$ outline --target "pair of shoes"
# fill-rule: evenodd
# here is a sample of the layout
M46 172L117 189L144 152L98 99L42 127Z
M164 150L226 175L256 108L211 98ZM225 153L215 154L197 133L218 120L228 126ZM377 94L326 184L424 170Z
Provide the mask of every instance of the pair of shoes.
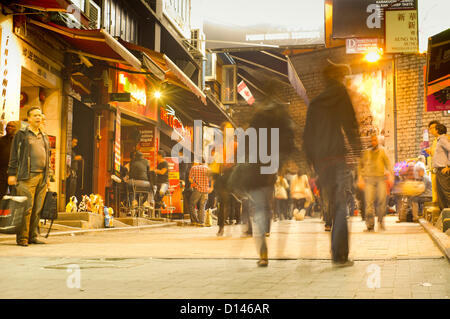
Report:
M219 230L217 234L218 238L219 237L223 236L224 232L224 228L223 228L219 229Z
M268 265L268 260L266 259L261 259L257 262L257 266L260 267L267 267Z
M331 231L331 226L325 226L325 231Z
M354 265L354 261L350 260L345 260L347 261L332 261L332 263L333 267L337 267L340 268L345 267L349 267Z
M26 242L17 242L17 245L25 247L29 246L28 245L28 243Z
M28 244L44 244L46 243L37 239L33 239L29 241Z

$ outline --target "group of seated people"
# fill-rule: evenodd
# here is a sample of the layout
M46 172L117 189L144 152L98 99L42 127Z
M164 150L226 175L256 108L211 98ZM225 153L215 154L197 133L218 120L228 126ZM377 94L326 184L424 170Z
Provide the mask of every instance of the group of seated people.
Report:
M131 208L143 204L144 206L148 205L156 209L166 208L163 200L169 188L168 169L168 164L164 157L166 156L165 152L160 150L157 155L157 168L153 171L151 170L148 160L144 158L143 154L139 151L136 151L130 154L131 161L126 165L121 167L120 178L124 182L122 190L127 193L127 202L131 203Z

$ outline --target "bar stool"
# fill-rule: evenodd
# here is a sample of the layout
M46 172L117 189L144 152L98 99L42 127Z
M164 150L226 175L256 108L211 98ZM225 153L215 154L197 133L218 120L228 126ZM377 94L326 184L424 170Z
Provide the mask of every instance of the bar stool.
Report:
M142 217L146 210L154 209L154 205L149 207L144 206L142 200L143 195L147 195L147 201L151 203L153 200L153 189L149 181L141 180L136 180L132 179L127 182L128 189L132 190L133 198L133 202L135 201L137 195L138 200L138 204L135 209L132 204L132 209L134 217Z

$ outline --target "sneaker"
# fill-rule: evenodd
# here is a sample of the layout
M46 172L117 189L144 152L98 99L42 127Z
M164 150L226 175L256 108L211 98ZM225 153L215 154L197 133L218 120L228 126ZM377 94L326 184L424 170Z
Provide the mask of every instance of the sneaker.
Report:
M28 243L26 242L17 242L17 245L25 247L29 246L28 245Z
M325 231L331 231L331 226L325 226Z
M265 235L266 237L270 237L270 233L266 233Z
M346 267L350 267L354 265L354 261L350 260L347 260L343 262L333 261L332 262L333 267L339 268Z

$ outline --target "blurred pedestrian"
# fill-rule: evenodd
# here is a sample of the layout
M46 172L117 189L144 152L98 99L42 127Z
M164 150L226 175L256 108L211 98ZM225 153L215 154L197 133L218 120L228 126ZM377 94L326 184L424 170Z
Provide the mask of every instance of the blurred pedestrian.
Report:
M369 149L365 150L359 162L358 168L359 186L364 189L365 197L365 212L367 231L373 231L375 222L375 213L378 218L378 224L381 230L385 229L383 219L387 209L386 198L387 200L387 193L385 177L387 172L392 185L393 183L393 176L391 164L383 148L379 146L377 135L371 135L371 146Z
M348 259L349 249L349 238L346 214L346 205L345 186L348 167L345 160L345 156L348 152L344 138L343 132L345 132L349 145L358 156L361 149L361 143L354 109L349 96L343 82L345 75L350 71L343 66L331 65L324 68L323 75L326 87L322 93L312 100L308 108L304 133L304 148L308 161L319 176L321 194L324 194L329 206L329 212L332 217L331 250L333 266L350 266L354 263Z
M82 164L83 159L81 155L77 154L78 141L78 137L74 136L73 135L71 145L72 146L71 153L71 161L70 166L67 167L68 175L66 179L66 203L68 203L72 197L76 195L77 191L77 182L80 175L80 168Z
M47 135L41 131L40 127L42 119L42 113L39 107L33 106L27 112L29 126L24 126L18 131L14 137L11 148L11 154L8 167L8 185L16 185L17 191L17 195L28 196L29 208L25 213L23 225L16 235L16 241L19 246L28 246L28 244L41 244L45 243L37 239L38 235L37 229L39 225L39 216L42 209L46 192L49 185L49 143Z
M239 164L234 170L230 178L230 185L239 190L249 193L251 213L253 217L253 234L259 259L257 263L258 267L264 267L268 266L268 249L266 237L269 232L271 218L273 211L274 187L277 177L277 171L282 168L292 155L293 159L296 155L294 141L295 127L290 117L286 106L273 102L269 101L257 107L249 123L249 127L254 128L257 132L258 137L266 136L265 140L259 140L258 145L267 145L266 152L278 160L275 172L268 170L267 172L262 169L266 167L267 163L263 163L260 158L256 163ZM278 132L278 140L275 140L276 145L272 145L273 141L276 137L275 132Z
M6 128L6 134L0 138L0 200L6 194L8 186L8 177L7 172L10 155L11 147L14 136L16 134L17 124L14 122L8 122Z
M437 137L437 141L432 163L434 171L436 175L436 189L438 197L438 201L439 207L441 211L445 208L449 208L450 200L450 139L446 136L447 128L442 124L437 124L436 127Z
M277 180L275 184L275 212L274 217L277 219L283 220L284 219L288 219L288 210L287 212L288 197L287 190L289 187L287 180L285 179L281 173L279 173L278 177L277 175Z
M434 135L434 140L429 148L425 150L430 157L431 178L432 182L432 202L437 204L438 200L437 190L436 179L436 174L433 169L433 159L435 152L437 141L438 134L436 130L436 125L441 123L435 120L429 122L428 127L429 132L433 137Z

